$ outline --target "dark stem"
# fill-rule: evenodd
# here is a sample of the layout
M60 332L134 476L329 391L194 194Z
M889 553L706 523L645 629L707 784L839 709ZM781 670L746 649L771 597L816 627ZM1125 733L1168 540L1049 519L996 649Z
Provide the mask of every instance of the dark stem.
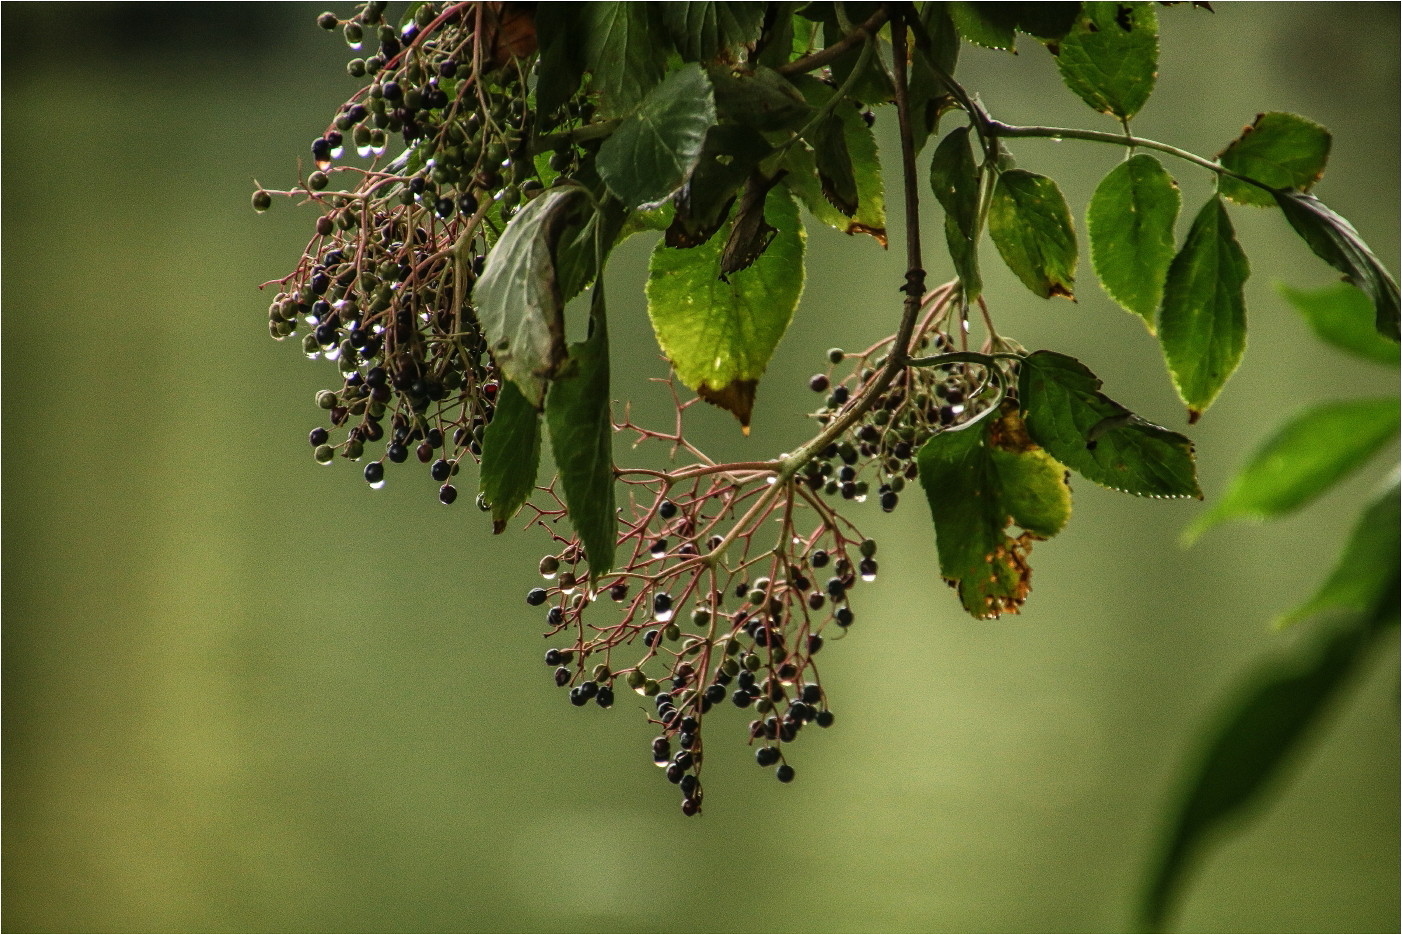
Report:
M809 72L830 63L860 43L874 36L890 16L889 10L884 3L874 14L851 32L826 48L778 67L775 71L785 75L790 75Z

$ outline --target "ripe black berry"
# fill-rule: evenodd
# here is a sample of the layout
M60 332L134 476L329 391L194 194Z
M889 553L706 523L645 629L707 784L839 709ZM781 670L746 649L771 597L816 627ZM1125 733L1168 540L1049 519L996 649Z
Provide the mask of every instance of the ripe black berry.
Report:
M614 701L614 694L611 688L607 686L603 686L598 689L595 699L597 705L603 708L607 708L611 707Z
M445 505L451 505L457 498L457 490L455 486L451 484L443 484L439 491L439 501Z
M451 473L451 466L449 462L443 459L437 459L431 466L430 473L433 480L441 483L446 481Z
M779 761L780 754L777 748L769 746L765 746L757 749L755 753L756 762L762 767L768 767Z
M543 588L533 588L528 593L526 597L526 603L530 606L537 606L544 603L548 596L548 592Z
M783 764L777 768L775 774L777 779L783 783L789 783L794 779L795 773L794 769L789 764Z
M365 466L364 475L366 481L372 485L382 483L384 475L384 465L380 462L371 462Z
M329 433L327 429L320 427L312 429L309 435L309 443L314 447L326 444L329 439Z
M397 463L403 463L408 458L408 451L406 446L399 442L393 442L387 448L386 454L390 461Z
M669 500L663 500L659 505L658 512L660 517L665 520L669 520L676 516L677 510L676 504Z
M810 379L808 384L811 391L818 392L826 392L830 384L828 377L824 374L814 374Z
M834 716L832 712L828 710L818 711L815 720L820 727L826 728L831 726L834 722Z

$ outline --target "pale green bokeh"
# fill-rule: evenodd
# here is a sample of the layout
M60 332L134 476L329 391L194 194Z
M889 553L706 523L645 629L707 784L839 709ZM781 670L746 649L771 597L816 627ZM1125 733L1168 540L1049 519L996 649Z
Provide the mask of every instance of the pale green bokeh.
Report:
M797 782L783 787L752 764L738 711L709 727L706 816L688 821L647 754L650 735L636 704L573 710L549 681L537 612L524 606L541 542L520 532L495 539L467 496L445 509L416 464L390 471L387 489L372 492L349 464L318 468L304 440L332 368L267 339L260 282L286 273L310 233L313 215L281 204L262 217L247 208L252 176L279 187L354 83L341 75L345 46L314 28L315 7L198 7L222 32L146 9L7 6L4 13L4 877L8 930L394 930L847 931L1118 930L1127 925L1164 800L1198 725L1249 661L1294 638L1266 627L1324 577L1370 487L1366 476L1285 522L1217 528L1188 553L1174 543L1203 504L1135 500L1081 483L1068 531L1033 551L1034 593L1023 616L973 623L937 579L928 514L914 495L891 517L868 507L861 522L881 540L882 581L858 590L853 632L821 657L839 723L796 746ZM1164 36L1159 84L1135 131L1212 156L1262 109L1299 111L1335 131L1330 171L1317 191L1398 268L1398 10L1395 5L1219 4L1215 16L1183 6L1159 9ZM1395 647L1348 690L1263 818L1213 851L1191 879L1176 925L1195 930L1387 930L1398 920L1398 709ZM1193 434L1209 498L1284 416L1319 400L1395 392L1396 376L1320 346L1270 283L1313 288L1333 279L1272 210L1232 210L1251 263L1249 348L1243 366ZM803 438L807 379L830 344L863 345L889 331L900 300L900 251L812 229L806 297L761 386L750 439L722 412L698 412L697 436L720 457L771 456ZM1177 429L1184 415L1143 324L1102 296L1082 249L1077 304L1035 300L984 245L987 295L1003 330L1024 343L1080 356L1126 406ZM1001 120L1112 128L1060 85L1048 56L1029 42L1017 57L966 47L959 71ZM661 374L641 304L648 240L637 237L609 267L619 393L648 394L647 377ZM1111 146L1025 141L1013 148L1021 166L1059 179L1080 227L1093 186L1123 155ZM1189 217L1210 192L1203 173L1172 164Z

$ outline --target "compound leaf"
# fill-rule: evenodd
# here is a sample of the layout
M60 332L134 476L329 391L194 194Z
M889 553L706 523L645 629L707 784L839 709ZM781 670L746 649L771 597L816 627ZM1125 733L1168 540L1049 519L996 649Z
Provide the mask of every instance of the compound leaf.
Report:
M1361 291L1350 285L1340 283L1314 291L1298 290L1282 284L1277 284L1277 290L1304 318L1316 335L1325 342L1361 358L1385 365L1396 366L1399 361L1399 346L1379 336L1374 326L1371 303Z
M1072 298L1077 257L1076 239L1069 209L1060 189L1052 179L1019 169L1001 173L994 189L988 214L989 234L1009 268L1036 294L1044 298L1056 295Z
M1290 223L1316 254L1342 273L1346 279L1369 296L1375 308L1375 325L1377 332L1395 342L1399 341L1399 291L1397 283L1349 222L1311 194L1279 190L1274 192L1275 199Z
M1331 135L1324 127L1296 114L1279 112L1258 114L1255 121L1216 158L1223 167L1274 188L1306 191L1323 176L1331 145ZM1220 176L1218 183L1219 192L1236 203L1268 207L1276 203L1271 192L1226 176Z
M1234 478L1226 495L1185 530L1185 538L1190 542L1211 527L1228 520L1243 518L1265 519L1283 515L1301 507L1362 465L1398 432L1400 406L1396 397L1332 402L1307 410L1288 421L1256 452Z
M688 62L711 61L757 39L763 23L766 4L762 2L664 2L659 4L663 23L683 60Z
M1019 396L1029 437L1064 465L1101 486L1145 497L1177 498L1202 496L1195 474L1194 447L1187 437L1146 421L1100 392L1102 383L1087 367L1072 357L1049 351L1036 351L1020 364Z
M510 519L528 499L535 487L541 445L540 412L529 402L511 380L502 382L491 421L487 425L483 438L480 471L480 490L491 509L494 533L501 533Z
M644 98L636 112L622 122L610 137L600 146L597 157L598 172L610 190L625 207L632 209L654 206L669 198L690 178L700 159L709 129L716 124L717 114L711 82L700 65L689 64L671 73Z
M545 407L546 422L570 520L585 549L591 575L596 578L612 569L615 555L617 521L614 488L615 469L612 454L612 426L610 408L608 343L602 284L596 282L588 339L570 346L568 365L551 385Z
M1374 604L1397 579L1402 541L1397 520L1402 506L1396 480L1364 510L1330 576L1308 601L1277 619L1277 625L1282 626L1331 610L1362 612Z
M657 18L659 11L656 5L649 3L614 2L595 2L577 5L575 14L578 18L580 51L583 67L593 75L592 87L599 91L599 114L605 117L622 117L643 100L649 91L663 79L669 47Z
M1101 180L1087 208L1087 227L1093 265L1105 291L1125 309L1142 317L1152 332L1155 314L1162 300L1164 282L1174 255L1174 225L1182 203L1177 185L1156 158L1141 153L1120 164Z
M1059 42L1058 68L1066 85L1096 111L1127 120L1139 112L1152 92L1156 78L1158 49L1157 18L1151 3L1092 2L1084 4L1084 14L1073 29Z
M481 277L474 289L477 315L485 333L489 350L504 374L515 383L532 406L541 407L549 381L566 358L563 313L565 299L556 254L567 228L577 224L587 203L579 188L563 187L550 190L528 203L515 215L490 253Z
M1027 560L1033 541L1053 535L1064 526L1070 511L1070 493L1064 468L1026 438L1015 410L1009 409L968 429L937 433L918 451L919 476L932 512L941 575L955 588L966 611L977 618L986 619L1017 612L1030 591L1030 567ZM1023 531L1011 537L1007 528L1016 523Z
M1157 332L1175 387L1189 409L1191 423L1211 404L1240 361L1245 348L1246 326L1243 287L1250 271L1220 197L1214 197L1206 203L1193 223L1183 246L1173 260L1166 278L1163 301L1157 320Z
M729 224L703 244L689 249L674 249L659 243L652 254L646 291L649 315L660 345L682 381L705 399L732 412L748 430L757 383L791 319L802 290L804 235L793 200L782 186L773 187L765 200L765 220L777 230L767 249L749 266L720 279L722 254Z

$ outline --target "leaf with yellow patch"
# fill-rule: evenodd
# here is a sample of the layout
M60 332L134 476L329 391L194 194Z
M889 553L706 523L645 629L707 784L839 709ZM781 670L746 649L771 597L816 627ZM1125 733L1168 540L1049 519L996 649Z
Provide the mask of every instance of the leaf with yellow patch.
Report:
M721 277L723 256L734 218L701 245L687 249L670 248L659 242L652 255L646 289L649 315L660 345L683 382L705 399L732 412L748 430L757 384L791 319L803 287L805 237L794 202L783 185L773 187L765 200L763 221L776 231L766 249L750 265Z
M923 446L917 456L921 480L933 516L941 575L955 588L965 609L976 618L987 619L1018 611L1030 592L1028 554L1034 541L1056 535L1069 519L1071 501L1066 469L1029 439L1014 406L970 429L937 433ZM1015 524L1022 531L1012 536L1008 530Z

